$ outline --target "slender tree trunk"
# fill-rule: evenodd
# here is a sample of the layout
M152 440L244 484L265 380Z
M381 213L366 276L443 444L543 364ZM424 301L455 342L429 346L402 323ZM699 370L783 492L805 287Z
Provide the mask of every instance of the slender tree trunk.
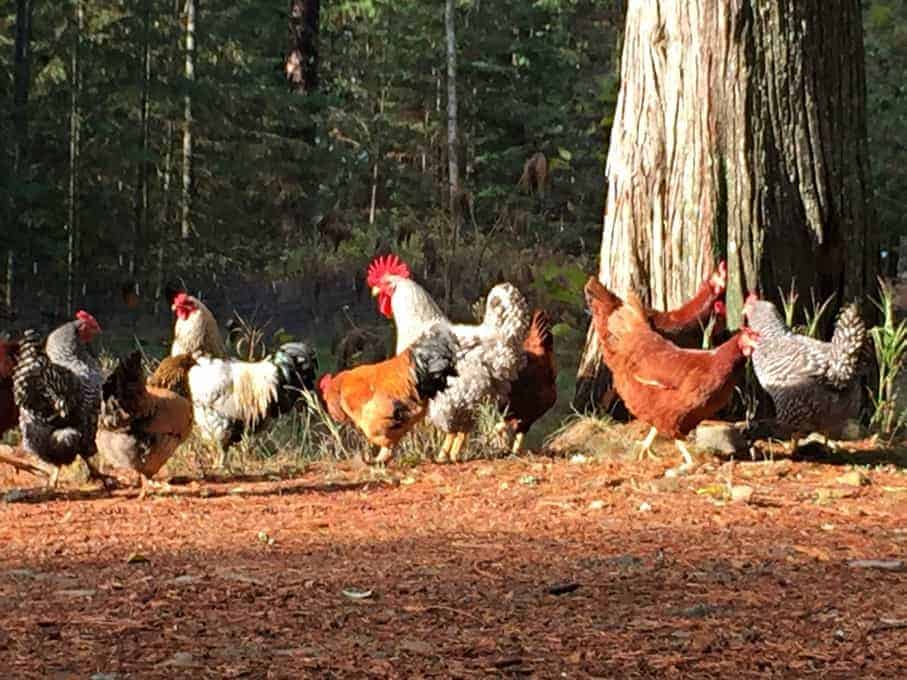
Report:
M151 49L150 44L151 0L144 1L143 27L142 80L140 102L140 145L142 157L138 165L135 202L135 219L133 239L129 267L130 276L135 276L136 262L141 260L142 243L148 233L149 183L149 163L147 159L149 152L149 133L150 119L149 115L151 76Z
M69 136L69 174L67 204L67 257L66 302L67 313L71 315L74 311L74 284L78 262L79 236L79 177L81 112L80 108L81 76L80 50L84 19L84 12L82 0L75 0L74 32L70 66L71 78Z
M31 43L31 30L33 7L33 0L16 0L16 26L14 56L14 73L13 118L15 137L13 144L13 174L20 183L30 180L29 153L29 117L28 104L30 89ZM25 218L28 212L28 202L18 197L9 205L11 212L9 223L18 227L19 233L27 232L29 228ZM5 299L8 312L12 314L14 310L15 255L13 249L8 251ZM30 239L26 239L26 255L30 253Z
M193 155L192 106L192 94L191 89L184 95L184 111L183 124L182 163L181 226L181 236L184 240L190 238L191 228ZM185 28L185 66L184 75L190 89L194 81L195 37L196 25L196 0L186 0L184 12Z
M758 287L770 298L794 279L801 290L815 289L818 296L836 295L836 302L862 295L873 287L877 268L878 238L868 205L864 62L859 0L773 0L724 2L720 0L630 0L628 5L620 90L608 158L608 192L602 242L600 280L620 295L635 288L656 308L676 307L697 288L719 257L727 257L729 272L727 296L730 326L738 325L744 292ZM575 406L581 407L604 392L610 378L601 370L596 339L591 331L580 367Z
M289 47L285 60L285 76L292 90L301 94L311 93L319 88L319 51L318 47L320 0L290 0L289 9Z
M448 165L449 203L451 222L451 246L445 279L445 308L449 309L453 285L451 263L455 256L458 242L462 218L461 203L461 188L459 172L458 135L457 65L457 49L455 27L455 0L445 0L445 19L447 70L447 143Z

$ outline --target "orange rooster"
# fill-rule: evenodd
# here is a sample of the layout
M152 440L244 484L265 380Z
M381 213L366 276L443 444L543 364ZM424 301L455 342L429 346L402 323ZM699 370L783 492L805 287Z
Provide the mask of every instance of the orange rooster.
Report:
M102 460L106 467L131 470L138 473L142 488L157 486L151 480L191 432L193 421L192 401L189 391L189 372L196 362L191 355L179 355L165 358L149 380L145 382L140 353L134 352L122 361L105 381L96 441Z
M727 282L727 262L721 261L716 270L700 287L696 294L682 306L674 310L664 311L645 309L645 315L654 329L681 347L701 347L702 332L709 320L710 315L714 312L719 319L723 318L726 309L722 300ZM606 317L624 304L621 298L608 289L595 277L591 277L586 285L587 301L591 294L596 301L598 312Z
M449 378L457 375L455 367L458 344L455 336L446 324L436 324L426 331L400 354L379 363L362 365L333 375L325 374L319 382L319 391L329 413L337 422L351 422L362 431L370 442L381 448L374 462L383 463L390 459L397 444L426 414L428 400L447 388Z
M613 374L615 388L632 415L653 426L642 444L642 453L652 454L651 446L657 433L673 438L686 463L691 464L693 460L682 439L703 420L712 416L730 401L735 383L735 371L753 351L758 341L758 334L747 327L713 350L681 349L653 329L651 319L635 294L631 293L626 303L609 315L601 314L602 307L608 307L587 288L604 361Z
M553 349L553 339L549 318L543 310L537 309L533 314L530 324L529 332L523 345L526 364L517 377L511 384L510 394L506 403L506 415L503 422L497 426L497 430L513 437L511 449L514 454L521 449L524 437L534 423L553 407L557 399L557 372Z

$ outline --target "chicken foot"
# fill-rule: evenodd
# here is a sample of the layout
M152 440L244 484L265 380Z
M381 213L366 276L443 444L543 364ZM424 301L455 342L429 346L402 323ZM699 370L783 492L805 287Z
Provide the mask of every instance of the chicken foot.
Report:
M644 460L646 457L654 459L659 458L652 448L653 443L658 434L656 427L651 427L651 428L645 439L637 444L639 448L636 457L639 461Z
M452 462L459 462L460 453L466 438L466 432L458 432L455 436L449 452L450 460Z
M679 439L674 441L675 445L680 452L682 456L684 461L684 465L691 467L695 464L692 456L689 450L686 445L686 443Z
M83 458L89 472L89 479L100 481L106 490L115 489L120 483L116 478L100 471L100 470L90 457L88 458ZM56 471L59 472L59 467Z
M393 454L393 450L388 447L381 447L377 455L372 462L376 464L383 464L390 460Z
M524 438L524 433L520 432L517 432L514 437L513 443L511 447L512 454L518 454L522 447Z
M435 461L439 463L446 462L448 459L449 452L454 440L454 433L447 433L441 448L436 457L435 456Z
M441 449L436 458L436 462L458 462L460 453L466 438L466 432L447 433Z

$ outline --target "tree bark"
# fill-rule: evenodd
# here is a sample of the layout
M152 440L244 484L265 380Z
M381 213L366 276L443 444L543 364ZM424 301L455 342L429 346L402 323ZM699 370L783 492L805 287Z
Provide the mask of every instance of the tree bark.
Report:
M189 238L191 231L192 188L193 140L192 123L192 95L191 90L184 95L183 145L182 168L181 221L181 236L184 240ZM195 38L196 20L196 0L186 0L184 13L185 21L185 68L184 75L188 85L191 89L194 78Z
M79 236L79 181L81 114L80 105L81 83L81 64L80 60L81 42L84 19L84 11L82 0L75 0L74 32L71 56L70 71L71 84L70 99L69 141L69 174L67 204L67 257L66 302L67 313L71 315L74 311L74 284L78 262Z
M446 0L445 7L446 56L447 76L447 142L448 164L449 205L451 220L450 254L445 279L445 308L449 309L453 287L451 263L454 258L458 242L462 215L460 196L461 190L459 171L458 132L457 67L457 50L455 26L455 0Z
M835 293L837 303L862 295L873 287L877 270L878 236L869 205L862 26L859 0L734 0L629 0L619 96L608 157L608 189L599 278L621 296L633 288L657 309L677 306L694 291L720 257L727 257L729 273L727 296L729 326L737 327L745 291L757 289L771 299L794 278L800 291L814 289L821 298ZM575 406L583 406L605 393L610 377L601 370L596 337L590 332L579 372Z
M149 185L149 170L150 164L147 159L149 148L151 65L150 29L151 25L151 0L145 0L143 11L143 32L142 79L140 101L140 145L142 157L138 164L135 201L135 218L133 238L129 267L130 276L135 276L136 263L142 259L142 244L148 233Z
M15 135L13 142L13 175L19 183L27 182L31 175L29 164L29 119L28 104L30 89L31 43L31 31L33 7L33 0L16 0L16 26L14 56L13 120ZM24 218L28 211L28 202L20 198L14 198L10 206L10 225L17 225L19 233L27 233L29 228ZM15 272L14 268L15 258L14 251L10 248L8 255L5 298L8 313L13 314L15 301L14 292ZM26 239L25 248L27 258L30 253L30 239Z
M318 47L320 0L290 0L289 9L289 47L285 60L285 75L291 89L301 94L305 94L317 90L319 85L319 51Z

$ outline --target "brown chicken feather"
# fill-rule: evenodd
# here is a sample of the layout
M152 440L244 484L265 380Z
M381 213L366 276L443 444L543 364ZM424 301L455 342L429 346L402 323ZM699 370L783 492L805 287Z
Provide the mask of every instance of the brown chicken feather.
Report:
M648 423L659 433L679 441L703 420L713 415L729 402L735 383L735 369L743 363L755 345L758 336L749 329L744 329L714 350L695 350L679 348L652 328L648 315L636 295L631 293L626 303L608 317L600 345L605 363L612 372L615 388L632 415ZM689 455L684 446L677 444L686 459ZM603 326L602 319L595 317L596 328ZM646 450L651 444L651 439L647 437Z
M511 448L515 453L521 448L523 437L537 421L555 405L557 398L557 371L553 348L553 336L549 319L544 310L536 309L531 319L529 331L523 345L526 363L516 380L512 382L509 397L506 403L506 414L504 424L507 430L514 435Z

